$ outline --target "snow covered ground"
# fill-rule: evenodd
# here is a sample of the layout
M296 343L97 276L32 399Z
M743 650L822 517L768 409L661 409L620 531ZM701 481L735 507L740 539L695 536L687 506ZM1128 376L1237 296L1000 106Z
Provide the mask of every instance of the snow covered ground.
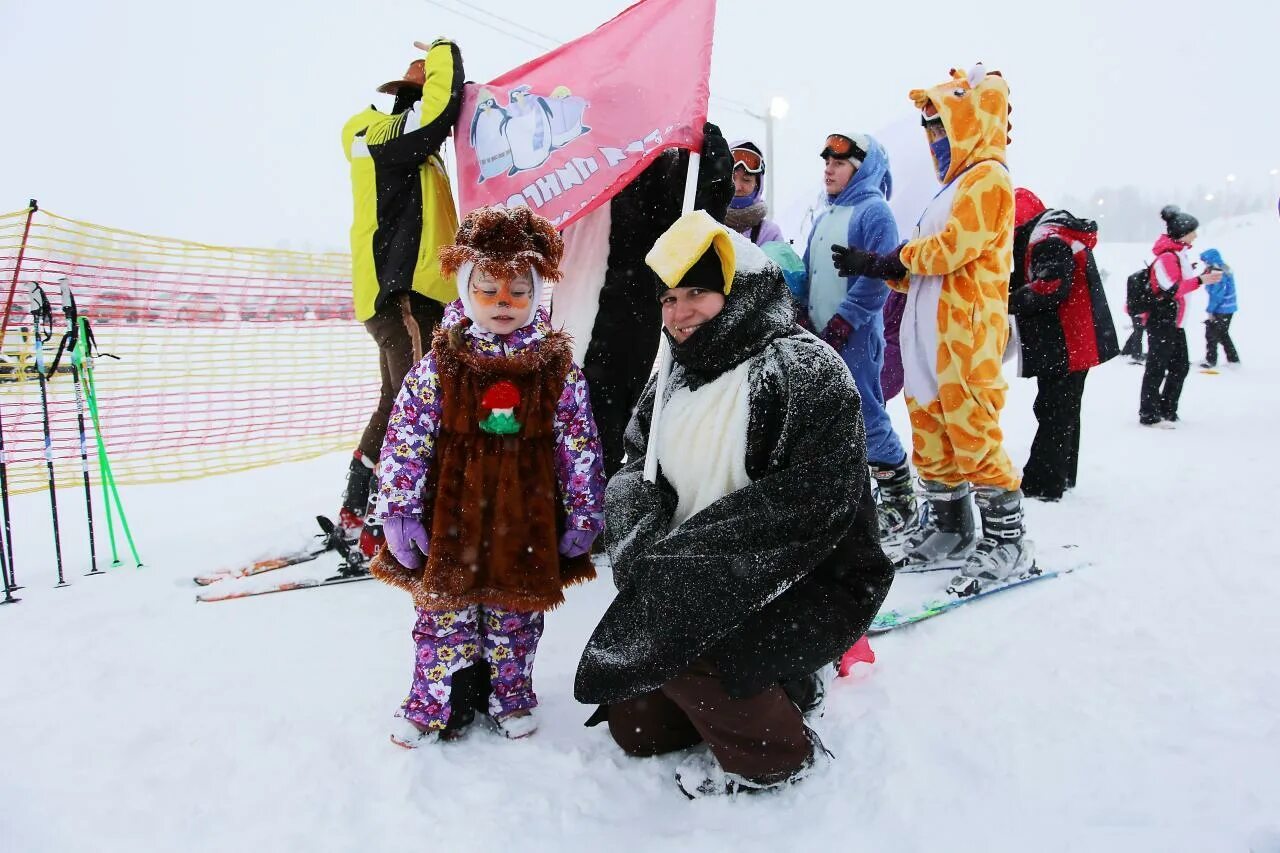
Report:
M1267 331L1280 308L1277 222L1262 215L1205 230L1199 248L1217 245L1238 274L1242 312L1233 328L1245 365L1211 377L1192 370L1176 431L1141 430L1136 415L1140 368L1115 362L1093 372L1086 393L1079 487L1060 504L1029 503L1029 530L1047 553L1064 544L1089 567L874 640L878 662L837 683L820 731L838 759L826 773L782 794L689 804L670 781L675 757L626 760L570 695L578 654L612 590L607 578L570 592L568 604L550 616L536 671L542 730L528 742L507 743L484 729L443 748L404 752L387 743L387 723L409 682L411 607L404 593L373 583L198 605L190 576L269 553L309 535L312 515L334 511L346 466L341 455L200 482L129 489L124 496L148 566L89 579L77 491L60 492L70 587L55 590L46 495L15 500L20 604L0 608L0 851L319 851L505 849L531 850L1280 851L1280 622L1269 607L1280 598L1269 471L1280 408L1279 339ZM1032 438L1034 383L1015 379L1004 419L1011 453L1021 463ZM1118 310L1125 276L1143 260L1147 246L1104 245L1098 253ZM1193 361L1203 356L1203 295L1187 311ZM897 425L907 431L901 399L891 404Z

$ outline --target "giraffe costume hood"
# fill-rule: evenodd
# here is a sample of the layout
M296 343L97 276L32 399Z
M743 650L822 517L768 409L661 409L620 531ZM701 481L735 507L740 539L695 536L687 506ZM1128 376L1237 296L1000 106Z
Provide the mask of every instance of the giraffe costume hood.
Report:
M1015 202L1012 183L1004 161L1009 135L1009 90L1004 78L979 66L967 73L953 70L949 80L931 88L913 90L909 97L924 112L931 105L941 119L950 145L950 163L942 175L942 188L925 209L913 234L898 253L907 275L889 285L908 294L900 333L906 393L913 431L913 461L923 479L953 486L966 483L1015 491L1021 479L1005 452L998 418L1008 389L1000 367L1010 332L1007 295L1012 259Z
M930 104L940 117L946 132L951 152L949 168L941 179L945 185L971 166L982 161L992 161L1005 164L1011 126L1008 116L1011 111L1008 86L998 71L988 73L983 65L979 64L967 73L956 69L951 69L951 79L929 89L915 89L908 94L916 107L923 112Z

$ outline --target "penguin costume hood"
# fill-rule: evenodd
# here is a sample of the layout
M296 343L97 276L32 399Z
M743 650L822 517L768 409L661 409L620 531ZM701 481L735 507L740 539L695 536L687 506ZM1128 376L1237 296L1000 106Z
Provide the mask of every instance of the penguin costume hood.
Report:
M723 310L681 344L663 328L663 333L671 347L673 360L686 372L691 387L696 388L763 350L773 339L795 330L794 310L780 269L751 241L713 219L706 211L696 210L681 217L657 241L645 260L661 282L661 289L692 285L712 289L720 282L726 298Z

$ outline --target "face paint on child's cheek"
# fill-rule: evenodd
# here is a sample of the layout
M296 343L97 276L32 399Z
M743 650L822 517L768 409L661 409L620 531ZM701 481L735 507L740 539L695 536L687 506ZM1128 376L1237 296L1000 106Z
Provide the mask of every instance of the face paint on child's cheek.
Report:
M473 288L472 294L477 304L490 309L502 304L508 305L519 310L527 309L530 303L530 294L525 294L513 297L509 283L504 282L499 285L496 293L488 293L482 290Z

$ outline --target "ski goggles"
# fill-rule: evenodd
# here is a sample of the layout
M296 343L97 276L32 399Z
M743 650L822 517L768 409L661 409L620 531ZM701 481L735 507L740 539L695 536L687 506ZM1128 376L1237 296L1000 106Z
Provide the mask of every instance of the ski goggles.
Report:
M731 152L734 162L734 169L741 168L750 174L761 174L765 169L765 162L760 153L748 148L734 148Z
M825 146L819 155L824 160L828 158L845 159L853 158L863 162L867 156L865 148L852 138L841 134L831 134L826 139Z

